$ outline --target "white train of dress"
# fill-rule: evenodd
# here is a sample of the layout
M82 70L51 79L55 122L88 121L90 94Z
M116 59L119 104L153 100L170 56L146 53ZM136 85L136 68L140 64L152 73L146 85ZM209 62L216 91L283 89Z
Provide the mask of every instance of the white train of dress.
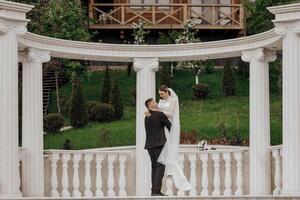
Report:
M159 101L158 106L159 110L165 113L169 119L172 123L170 131L165 127L166 142L160 155L158 161L166 166L165 175L171 175L173 179L174 184L177 189L185 190L186 191L191 189L191 185L183 173L178 164L178 152L180 140L180 130L179 109L179 105L178 98L175 92L170 88L171 95L168 99Z

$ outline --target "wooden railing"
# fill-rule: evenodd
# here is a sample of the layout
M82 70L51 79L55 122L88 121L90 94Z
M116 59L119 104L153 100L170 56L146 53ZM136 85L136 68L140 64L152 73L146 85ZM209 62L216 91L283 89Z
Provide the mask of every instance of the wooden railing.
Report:
M172 28L177 29L181 29L183 24L190 19L194 21L198 29L244 29L244 9L242 4L218 4L214 5L204 4L140 4L112 4L90 3L89 8L89 17L94 21L90 24L90 28L98 29L130 29L132 23L142 20L146 22L149 29L167 29Z

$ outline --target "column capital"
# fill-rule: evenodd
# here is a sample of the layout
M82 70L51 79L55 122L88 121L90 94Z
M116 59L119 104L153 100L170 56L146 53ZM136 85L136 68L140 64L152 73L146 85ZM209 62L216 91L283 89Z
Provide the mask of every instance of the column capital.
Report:
M32 48L28 48L26 52L23 52L19 53L19 61L22 62L42 63L49 62L51 58L50 55L50 51L48 51Z
M144 69L150 69L154 71L157 71L159 66L159 59L157 58L134 58L133 61L134 70L137 71Z
M0 0L0 35L12 32L16 33L18 35L24 34L27 31L26 26L29 21L26 17L26 13L27 13L32 10L34 6L25 4L17 3L9 1Z
M273 22L275 25L275 30L278 35L286 36L286 33L291 32L299 36L300 34L300 3L293 3L295 4L291 4L276 6L266 8L271 12L271 13L275 15L275 20L274 18Z
M254 49L242 51L242 55L241 59L246 62L251 62L253 60L257 60L262 62L263 61L268 62L272 62L276 60L276 51L270 50L268 50L264 48L257 48L259 49Z

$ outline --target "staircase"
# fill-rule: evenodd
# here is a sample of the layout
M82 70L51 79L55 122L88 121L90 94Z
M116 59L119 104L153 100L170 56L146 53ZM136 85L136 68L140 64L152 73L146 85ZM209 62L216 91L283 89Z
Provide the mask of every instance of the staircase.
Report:
M55 76L55 72L53 71L48 71L43 74L43 114L45 115L47 114L50 100L50 96L53 89L54 91L56 87ZM58 83L59 87L67 82L68 82L68 78L65 72L63 71L59 73L58 79Z

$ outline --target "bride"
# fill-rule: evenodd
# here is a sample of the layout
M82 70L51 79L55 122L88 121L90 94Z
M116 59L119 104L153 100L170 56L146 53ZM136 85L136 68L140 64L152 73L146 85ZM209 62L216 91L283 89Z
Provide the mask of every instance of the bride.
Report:
M167 139L162 151L157 161L165 165L165 175L173 177L174 186L178 189L186 191L191 189L191 186L187 179L184 175L178 164L178 151L180 140L180 130L179 107L179 102L178 97L174 91L163 84L159 89L159 94L161 98L157 106L159 108L155 111L159 111L164 113L172 123L170 131L167 129L165 129L166 140Z

